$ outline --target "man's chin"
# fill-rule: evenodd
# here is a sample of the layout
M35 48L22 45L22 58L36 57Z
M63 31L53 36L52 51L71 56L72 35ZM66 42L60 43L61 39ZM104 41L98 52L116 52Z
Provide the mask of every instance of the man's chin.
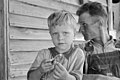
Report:
M86 41L94 39L96 37L84 37L84 38Z
M91 40L91 38L84 38L86 41Z

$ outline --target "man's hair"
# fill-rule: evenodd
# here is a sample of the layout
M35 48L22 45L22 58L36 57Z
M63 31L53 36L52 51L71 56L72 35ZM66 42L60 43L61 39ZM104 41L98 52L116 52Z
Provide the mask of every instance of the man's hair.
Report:
M74 29L77 29L75 28L77 23L75 19L71 13L67 11L63 10L59 10L61 11L57 11L51 14L48 18L48 26L49 28L54 27L58 25L60 25L58 26L68 24L72 26L73 26Z
M79 17L80 16L84 13L86 12L90 14L92 16L100 16L104 18L107 18L107 14L104 8L100 3L96 2L88 2L90 3L86 3L81 6L77 11L76 13Z

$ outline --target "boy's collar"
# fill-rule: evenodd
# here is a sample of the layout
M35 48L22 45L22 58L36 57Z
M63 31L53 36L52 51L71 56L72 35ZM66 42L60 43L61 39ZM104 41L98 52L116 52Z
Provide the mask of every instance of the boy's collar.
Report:
M67 51L63 53L62 53L68 60L69 58L73 52L75 48L74 49L74 45L72 45L70 49ZM54 46L53 48L49 48L50 51L53 57L54 57L59 54L60 54L58 51L57 52Z

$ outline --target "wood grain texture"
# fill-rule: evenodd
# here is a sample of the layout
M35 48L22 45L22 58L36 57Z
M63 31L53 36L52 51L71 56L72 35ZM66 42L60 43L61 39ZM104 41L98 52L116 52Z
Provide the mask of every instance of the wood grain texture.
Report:
M39 51L39 50L53 46L53 44L51 40L10 40L10 51Z
M9 80L27 80L27 77L25 76L19 76L17 77L13 76L15 77L10 77Z
M79 0L61 0L61 1L71 4L75 5L79 5Z
M10 28L10 39L24 39L28 40L26 39L37 40L51 40L51 37L48 30L35 29L25 28L11 27Z
M10 13L18 14L30 16L39 17L48 18L49 15L54 12L58 10L59 9L55 9L56 7L56 6L53 8L46 7L48 8L41 6L37 6L37 7L31 4L32 5L29 5L25 3L18 2L13 0L10 1L9 9ZM73 15L77 21L78 18L74 13ZM62 9L64 9L68 6L64 6L66 7ZM77 8L73 9L76 10L77 10ZM65 10L70 11L68 9ZM69 8L70 10L70 5ZM39 0L41 1L43 0ZM39 2L38 0L37 2ZM61 8L60 10L62 10ZM49 4L50 6L50 3Z
M0 0L0 80L7 80L7 51L8 53L7 46L7 34L6 29L7 31L6 27L7 23L7 15L6 17L7 13L7 11L6 13L7 9L6 6L7 8L7 4L6 0Z
M20 65L33 63L33 62L36 57L38 52L24 52L26 51L22 52L17 52L13 51L15 52L10 52L9 58L10 60L10 64L13 65Z
M76 11L80 6L81 5L76 5L67 1L59 0L16 0L19 1L23 3L25 3L31 5L37 6L41 6L49 8L58 10L62 10L62 9L70 11L72 13L76 13ZM69 1L70 1L71 0L69 0Z
M27 16L17 15L13 14L9 14L10 26L22 27L31 28L44 29L48 29L47 20L48 19L43 18L39 18Z
M51 9L47 9L43 7L37 7L33 5L30 5L26 4L13 0L11 0L9 4L9 9L10 13L12 13L24 15L29 16L40 17L47 18L50 14L54 12L56 10Z

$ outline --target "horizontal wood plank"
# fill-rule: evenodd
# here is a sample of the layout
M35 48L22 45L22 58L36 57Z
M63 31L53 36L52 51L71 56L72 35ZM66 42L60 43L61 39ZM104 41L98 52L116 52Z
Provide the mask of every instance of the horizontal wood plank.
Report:
M10 27L10 39L25 39L38 40L51 40L51 38L48 30L32 29L28 28L22 28L14 27Z
M15 77L11 77L7 80L27 80L27 77L25 76L19 76L17 77L13 76Z
M39 52L10 52L9 56L10 64L9 68L11 68L9 70L11 71L9 73L11 78L14 78L22 76L26 76L29 69L30 69L31 65L35 59L38 53Z
M15 64L17 65L13 64L10 64L10 70L16 70L21 71L19 70L23 71L21 70L25 71L23 70L28 71L29 70L32 64L32 63L34 61L37 54L37 52L33 55L35 55L34 59L31 60L33 61L29 63L27 64ZM29 53L29 52L28 51L28 53Z
M21 66L26 64L30 64L33 63L33 62L36 57L38 53L39 52L18 52L12 51L12 53L11 51L9 55L10 63L11 67L15 67L17 65L21 65ZM25 69L26 69L26 68L25 67Z
M81 2L78 0L61 0L61 1L72 4L77 5L81 5L79 3Z
M39 51L39 50L53 46L53 45L52 41L48 40L50 41L45 40L41 41L43 40L10 40L10 51Z
M9 9L10 13L11 13L24 15L37 17L48 18L48 16L52 13L56 11L57 10L51 9L47 9L43 7L37 7L35 6L22 3L12 0L10 2L10 7L9 5L10 11ZM74 13L73 16L74 16L77 21L78 19L78 18ZM41 1L43 0L39 0ZM63 7L63 9L64 9L64 8ZM69 10L68 9L68 11L69 11Z
M12 72L10 73L10 77L14 78L17 77L22 76L26 76L28 71L23 70L25 71L18 71L14 70L16 71L13 70L9 72Z
M62 10L62 9L70 11L71 13L76 13L76 10L80 7L80 5L76 5L71 3L71 2L67 3L68 1L63 1L63 0L16 0L30 5L34 5L34 6L43 6L43 7L47 7L47 8L56 9L56 10ZM70 1L70 0L69 1Z
M24 15L32 16L36 17L40 17L47 18L50 14L54 12L56 10L47 9L42 7L38 7L31 5L26 4L13 0L11 0L9 4L9 9L10 13L12 13Z
M11 14L9 15L10 25L11 26L22 27L33 28L44 29L48 29L47 20L48 19L42 18L38 18L26 16L19 15Z

